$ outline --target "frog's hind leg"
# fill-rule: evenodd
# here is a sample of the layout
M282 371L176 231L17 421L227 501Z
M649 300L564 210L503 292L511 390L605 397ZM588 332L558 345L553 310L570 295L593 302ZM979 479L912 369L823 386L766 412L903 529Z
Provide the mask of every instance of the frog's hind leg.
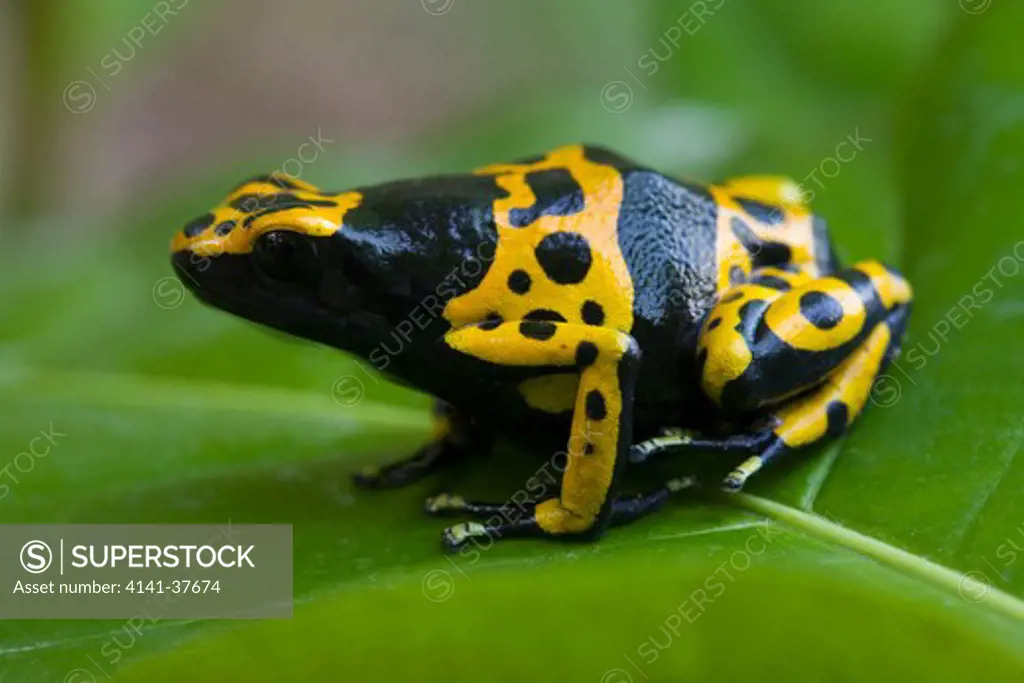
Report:
M774 438L765 450L746 459L725 478L722 486L728 490L739 490L751 476L775 459L798 448L841 435L860 413L865 405L876 377L898 353L899 344L908 315L908 308L900 305L884 321L876 325L866 340L826 378L823 384L808 393L782 405L772 413L775 424L771 431Z
M702 388L728 415L762 415L765 426L751 433L731 435L720 439L703 438L684 433L659 437L632 447L629 461L638 463L660 452L716 451L725 455L748 456L724 481L725 489L738 490L750 476L783 454L842 432L863 409L875 377L897 353L909 310L911 291L903 277L870 260L833 275L815 279L768 268L755 270L750 281L725 293L709 315L700 333L699 352Z
M755 269L749 282L727 290L710 312L699 334L698 355L701 385L707 395L729 415L749 415L781 403L821 383L871 337L877 326L910 304L911 288L901 276L875 261L866 261L832 275L816 278L769 269Z
M437 400L434 405L434 424L432 433L427 443L407 458L380 466L374 465L368 466L353 475L354 484L362 488L395 488L418 481L470 455L490 451L494 437L479 429L450 405Z

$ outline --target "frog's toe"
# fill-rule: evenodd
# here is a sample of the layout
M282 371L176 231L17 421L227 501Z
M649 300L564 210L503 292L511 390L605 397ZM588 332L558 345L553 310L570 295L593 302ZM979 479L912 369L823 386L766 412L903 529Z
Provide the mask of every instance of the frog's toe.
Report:
M376 489L397 488L416 481L423 476L419 470L413 467L367 465L351 475L353 483L356 487L366 489Z
M729 493L739 492L743 487L745 483L745 479L742 475L738 475L736 472L732 472L723 479L721 483L721 489Z
M702 434L696 430L679 427L665 427L659 430L659 437L678 437L687 440L692 440L701 438Z
M721 485L722 489L728 492L737 492L741 490L749 478L763 467L764 461L762 457L758 456L752 456L746 460L724 478Z
M434 515L442 515L454 512L461 512L466 510L467 506L466 500L462 496L446 493L443 493L427 498L424 503L424 510L427 514Z
M441 540L443 549L447 552L455 552L472 540L476 538L483 538L489 535L486 527L482 524L474 522L465 522L447 528L443 531Z

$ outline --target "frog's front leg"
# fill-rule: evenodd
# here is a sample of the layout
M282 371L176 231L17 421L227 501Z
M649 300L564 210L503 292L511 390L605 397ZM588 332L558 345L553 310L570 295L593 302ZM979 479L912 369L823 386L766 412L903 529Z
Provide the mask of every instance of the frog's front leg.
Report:
M443 493L427 499L424 510L429 514L438 516L449 515L467 515L492 522L492 529L503 520L510 522L507 526L506 533L513 528L518 528L517 523L520 516L525 515L528 519L534 515L536 505L532 503L517 503L513 506L508 502L497 504L467 500L461 496ZM698 487L699 483L694 476L671 478L655 489L642 494L620 494L615 496L612 502L609 522L611 526L623 525L647 515L660 507L674 494L684 490ZM461 525L446 531L446 538L453 534L454 529L463 530L467 525Z
M529 509L524 517L511 523L479 524L473 523L458 525L445 531L442 544L450 551L476 537L494 538L530 535L553 536L598 536L608 524L613 505L610 496L618 472L626 458L631 439L634 390L640 359L639 349L633 337L614 329L558 322L524 320L499 324L485 323L456 328L446 335L445 342L453 349L491 363L512 366L549 367L576 367L580 373L567 449L568 460L559 497L542 501Z
M383 465L369 465L353 475L354 484L362 488L395 488L418 481L431 474L472 454L489 452L493 444L493 435L482 431L466 416L444 401L434 401L433 430L427 442L410 457Z

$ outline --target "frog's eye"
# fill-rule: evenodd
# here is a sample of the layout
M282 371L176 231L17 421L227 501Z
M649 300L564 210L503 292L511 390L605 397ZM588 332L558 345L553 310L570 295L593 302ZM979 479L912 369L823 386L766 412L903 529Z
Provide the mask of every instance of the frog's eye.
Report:
M299 280L313 272L317 261L317 253L315 245L306 237L289 231L272 231L261 236L256 242L253 249L253 258L257 269L273 280L288 282Z

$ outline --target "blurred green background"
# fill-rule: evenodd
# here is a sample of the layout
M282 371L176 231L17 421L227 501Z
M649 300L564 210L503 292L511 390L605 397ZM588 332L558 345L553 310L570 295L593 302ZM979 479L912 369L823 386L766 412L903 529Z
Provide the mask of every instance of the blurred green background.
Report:
M4 523L292 523L295 530L295 617L283 622L157 622L137 634L118 621L0 621L0 681L319 680L801 681L1012 680L1024 673L1024 467L1020 464L1024 313L1024 211L1018 202L1024 147L1024 6L1004 0L763 0L565 1L380 0L361 2L238 0L0 1L0 378L0 520ZM902 267L916 288L915 312L904 354L850 435L758 480L743 496L682 498L663 513L587 546L522 541L447 560L437 547L442 522L420 514L421 499L440 488L501 500L520 487L544 459L505 451L495 461L402 490L372 495L350 487L349 471L406 453L425 435L427 399L368 375L339 353L289 341L198 305L173 279L166 252L170 236L242 178L278 168L329 188L473 167L576 141L598 143L668 172L704 180L749 173L788 173L812 193L814 210L828 218L844 261L878 257ZM51 426L64 435L46 457L13 462L32 437Z

